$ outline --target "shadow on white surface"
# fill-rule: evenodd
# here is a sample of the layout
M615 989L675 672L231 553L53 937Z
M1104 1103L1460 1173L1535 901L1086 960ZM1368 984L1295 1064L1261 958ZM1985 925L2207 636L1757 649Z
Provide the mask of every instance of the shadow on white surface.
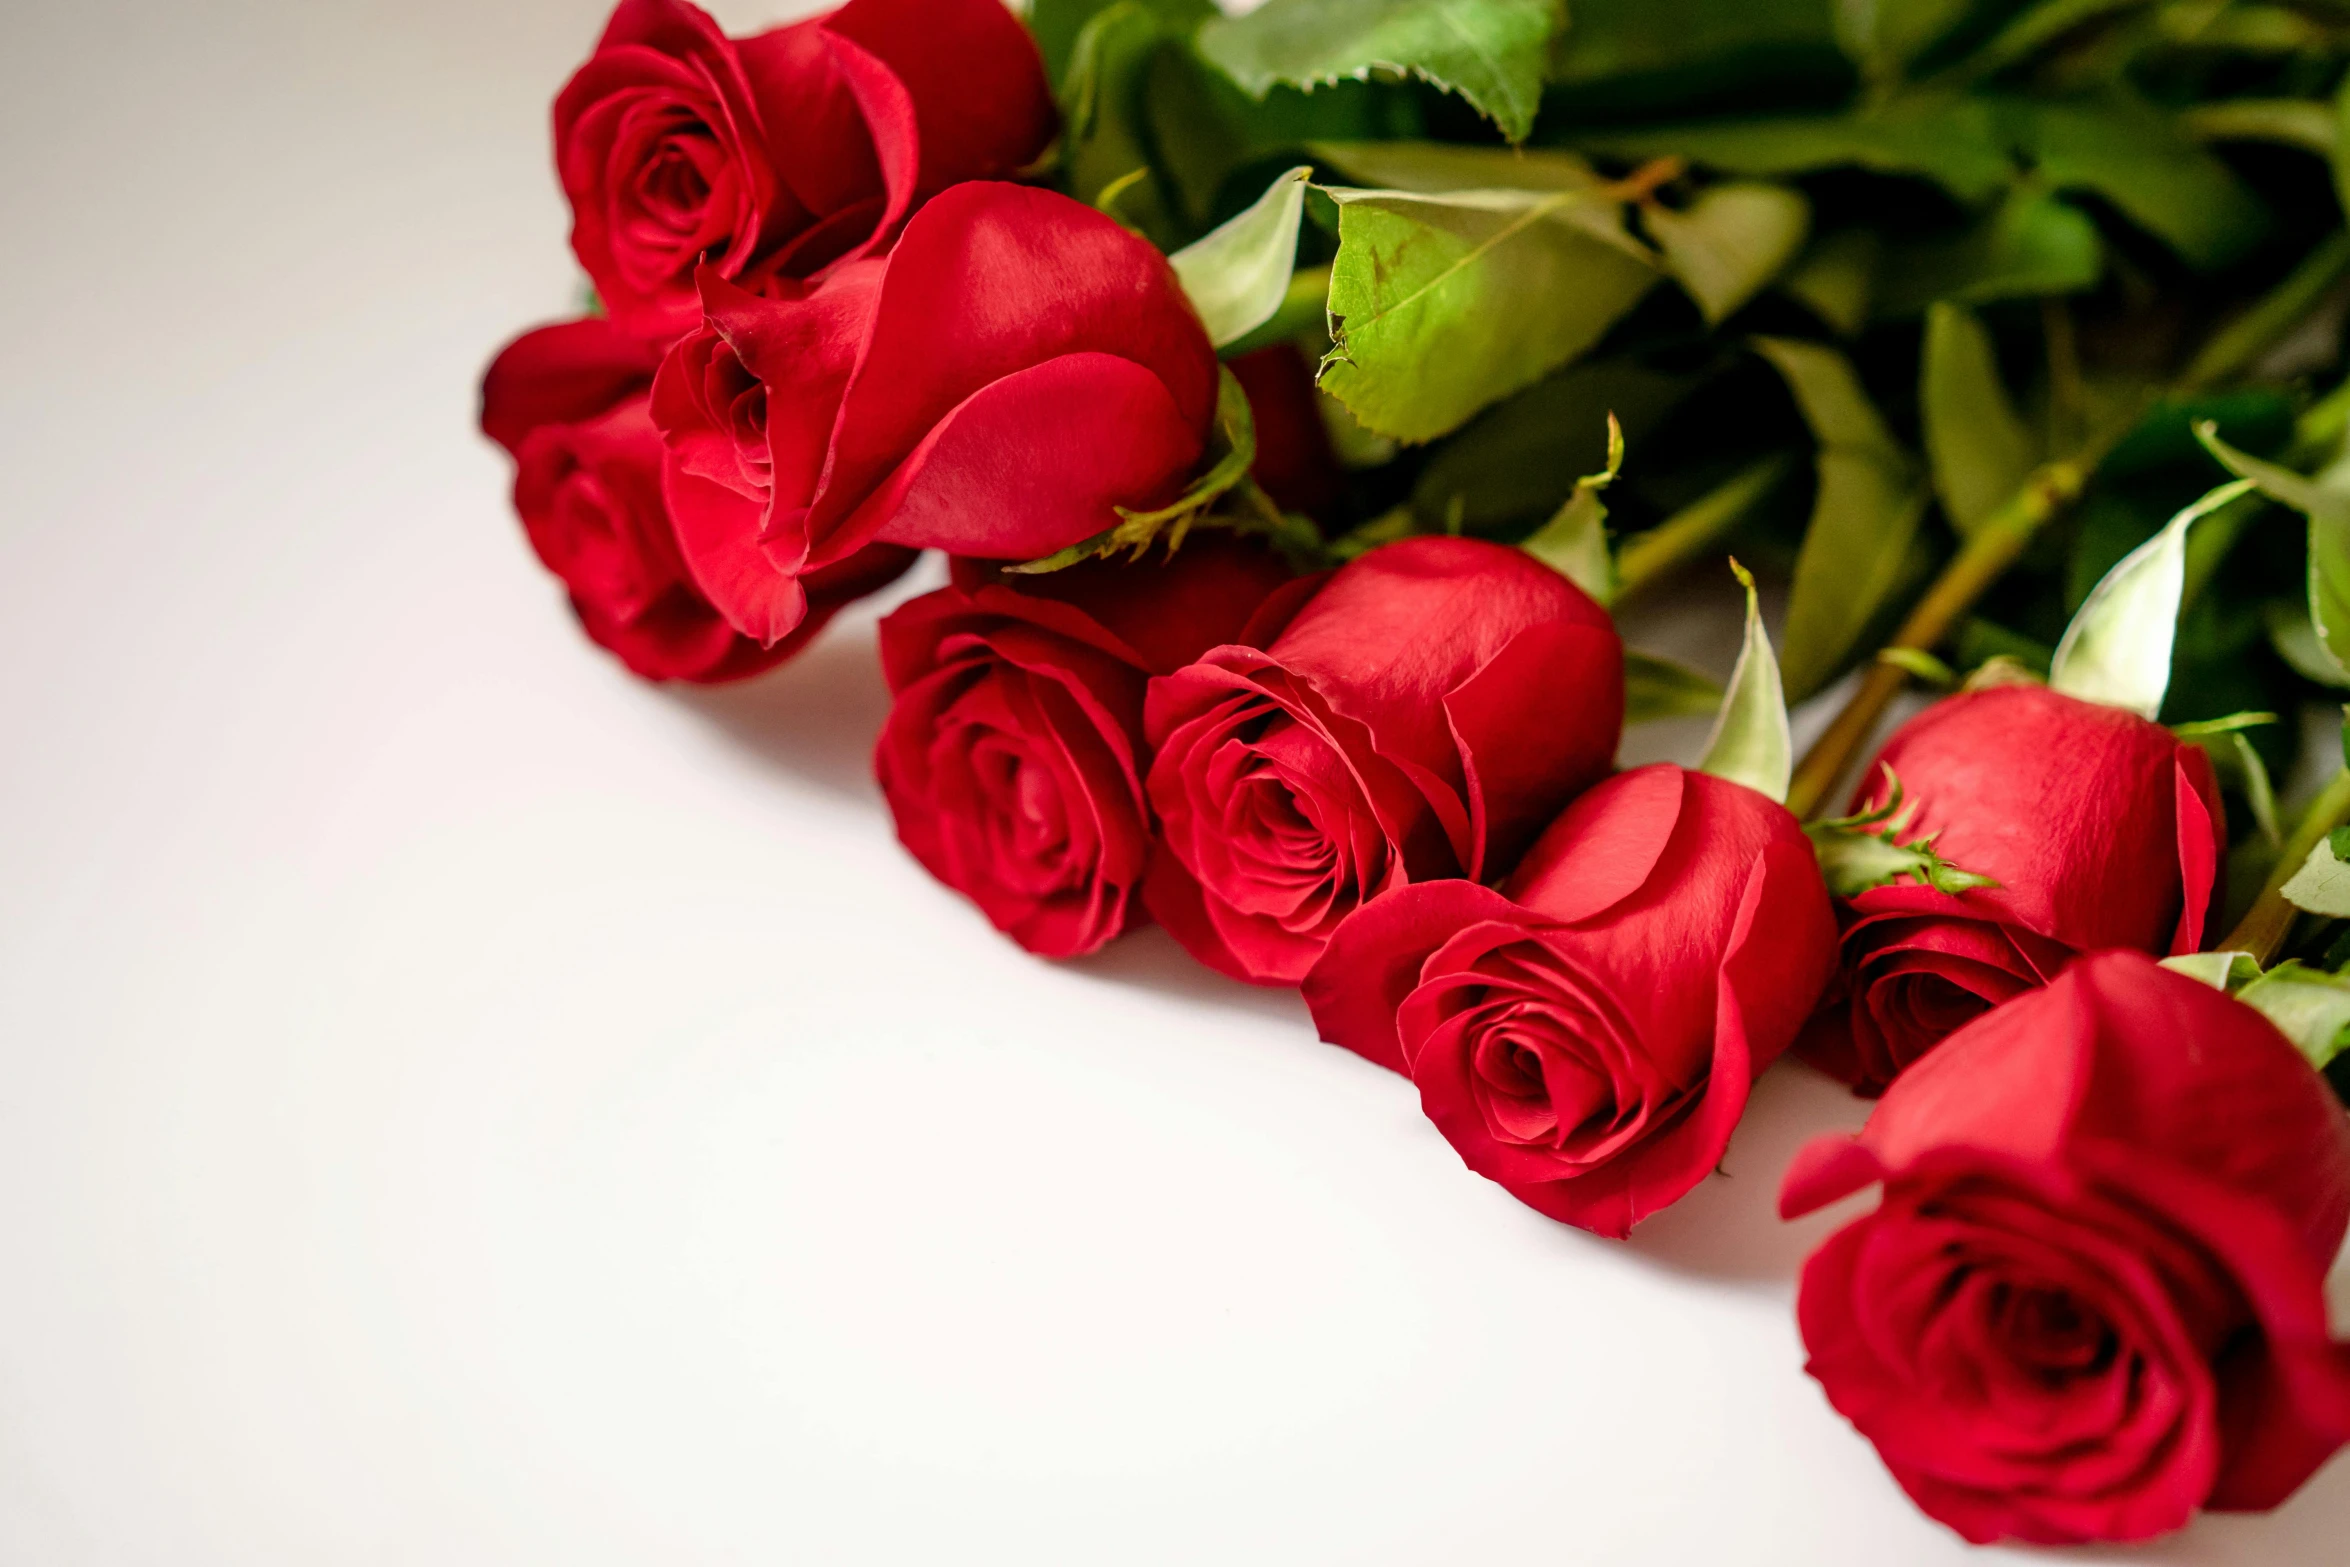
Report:
M872 751L891 702L869 624L832 628L785 666L740 684L713 688L676 688L676 699L763 760L840 795L879 798L871 773Z
M1874 1198L1841 1204L1793 1223L1783 1222L1777 1214L1778 1182L1798 1149L1815 1136L1859 1129L1870 1108L1841 1085L1799 1062L1783 1059L1764 1074L1718 1170L1676 1205L1638 1227L1627 1244L1635 1255L1676 1271L1728 1280L1791 1285L1805 1257L1831 1232Z

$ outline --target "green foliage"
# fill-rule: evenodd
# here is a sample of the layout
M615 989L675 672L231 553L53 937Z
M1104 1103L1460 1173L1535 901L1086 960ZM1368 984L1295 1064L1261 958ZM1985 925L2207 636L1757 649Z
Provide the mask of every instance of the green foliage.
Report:
M1057 87L1066 80L1081 34L1094 18L1121 0L1032 0L1027 19L1044 61L1048 78ZM1141 4L1178 30L1189 30L1217 13L1211 0L1141 0Z
M1733 560L1730 567L1746 592L1746 617L1742 646L1715 725L1699 765L1701 771L1754 789L1775 801L1785 801L1793 767L1792 739L1779 667L1761 617L1755 579Z
M2310 623L2316 634L2316 645L2337 681L2350 671L2350 490L2321 484L2281 466L2249 456L2220 440L2215 426L2207 422L2197 427L2197 435L2220 461L2232 471L2258 485L2263 494L2302 513L2308 519L2307 596Z
M1570 579L1603 606L1611 602L1617 593L1617 575L1605 528L1608 511L1600 495L1615 480L1622 467L1625 445L1620 424L1611 412L1608 419L1608 447L1606 468L1579 479L1571 496L1552 519L1523 542L1524 549Z
M2235 992L2237 999L2265 1015L2321 1071L2350 1048L2350 977L2309 968L2294 960L2276 965Z
M1799 192L1784 186L1757 182L1734 182L1707 187L1683 210L1652 202L1644 209L1643 224L1662 254L1666 269L1690 295L1709 325L1718 325L1776 278L1802 248L1809 230L1810 204Z
M1954 233L1910 240L1894 247L1883 270L1884 282L1875 302L1879 314L1888 317L1912 316L1936 301L1977 305L2005 299L2081 293L2096 287L2105 268L2104 244L2092 220L2078 208L2027 181L2012 187L1998 204Z
M1757 339L1754 346L1783 375L1816 439L1817 495L1797 562L1785 630L1787 687L1800 700L1833 677L1900 581L1928 501L1928 488L1916 460L1892 435L1844 355L1820 345L1783 339Z
M1814 823L1806 828L1832 895L1848 899L1873 888L1890 885L1903 879L1952 895L1999 885L1989 878L1965 871L1944 859L1933 849L1933 834L1902 842L1916 811L1916 802L1905 802L1903 786L1890 767L1884 767L1887 796L1880 806L1853 815Z
M1580 477L1607 461L1604 431L1614 417L1628 440L1640 441L1688 394L1695 378L1650 369L1630 359L1593 359L1568 367L1487 410L1432 453L1413 488L1413 504L1425 523L1438 525L1457 504L1466 532L1483 535L1525 525L1556 510L1574 494Z
M2159 714L2168 690L2185 578L2187 534L2194 523L2238 499L2254 487L2249 479L2219 487L2176 514L2160 533L2116 565L2090 594L2057 647L2049 678L2051 689L2087 701L2123 708L2151 720Z
M1302 166L1284 173L1251 207L1169 259L1213 343L1220 348L1237 341L1269 320L1281 308L1293 274L1309 168Z
M1927 313L1920 395L1922 423L1935 491L1952 526L1965 537L2018 489L2042 456L2039 443L2015 409L2000 378L1993 341L1979 319L1960 305L1941 303Z
M1271 0L1247 15L1213 20L1199 32L1200 51L1245 89L1261 97L1278 85L1311 88L1383 73L1417 77L1460 96L1495 123L1511 141L1523 141L1532 129L1548 52L1562 21L1562 0Z
M1153 59L1190 25L1167 15L1170 8L1138 0L1118 0L1095 13L1075 35L1060 91L1063 120L1062 164L1072 195L1091 204L1100 204L1106 190L1119 189L1115 213L1165 248L1177 242L1186 231L1167 181L1157 170L1146 127L1144 89Z
M2293 906L2309 913L2335 918L2350 918L2350 861L2346 861L2342 846L2330 836L2312 847L2302 865L2284 885L2283 894Z
M1629 649L1625 653L1626 696L1625 723L1630 725L1675 718L1695 717L1717 712L1724 697L1723 688L1706 675L1670 659Z
M1575 132L1572 143L1583 150L1632 160L1676 156L1723 173L1754 177L1785 177L1841 168L1920 177L1939 183L1957 200L1972 203L1991 199L2015 176L2014 164L2001 139L1998 119L1991 104L1973 99L1902 99L1872 111L1816 116L1713 121L1630 130Z
M1403 442L1423 442L1451 432L1479 410L1584 353L1649 290L1658 276L1651 258L1626 232L1613 193L1595 184L1563 191L1469 190L1440 195L1345 189L1330 192L1340 209L1340 247L1332 272L1329 308L1335 341L1321 381L1367 429Z

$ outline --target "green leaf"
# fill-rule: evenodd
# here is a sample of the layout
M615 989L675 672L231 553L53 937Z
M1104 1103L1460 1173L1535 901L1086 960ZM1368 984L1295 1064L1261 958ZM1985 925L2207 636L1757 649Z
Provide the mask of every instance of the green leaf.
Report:
M1219 365L1219 388L1215 435L1208 454L1214 461L1181 497L1168 507L1143 513L1118 508L1121 521L1114 527L1041 560L1003 568L1010 574L1045 574L1121 550L1129 550L1136 559L1162 538L1171 554L1205 510L1247 478L1257 452L1253 413L1245 391L1229 367Z
M2089 23L2117 13L2135 10L2145 5L2147 0L2042 0L2011 20L1967 62L1969 76L1978 79L2017 64Z
M1370 431L1412 443L1446 434L1481 409L1584 353L1649 290L1658 275L1643 249L1624 232L1619 202L1604 189L1555 192L1465 191L1439 196L1389 190L1332 190L1340 212L1340 248L1333 265L1329 307L1335 343L1321 381Z
M1309 155L1361 186L1436 195L1462 191L1509 190L1549 193L1594 190L1605 183L1580 156L1556 150L1493 147L1419 140L1353 141L1319 140L1308 145Z
M2104 243L2090 217L2040 187L2018 185L1991 211L1950 237L1909 242L1890 249L1877 302L1878 313L1889 318L1909 315L1940 299L1969 304L2089 291L2097 286L2104 271Z
M1975 11L1975 0L1845 0L1838 8L1838 40L1870 79L1885 82L1899 82L1911 62L1925 54Z
M1521 527L1554 512L1574 494L1579 477L1606 463L1606 427L1610 415L1618 417L1627 440L1639 441L1691 392L1695 378L1652 370L1629 358L1582 361L1541 381L1481 414L1432 452L1413 489L1413 504L1425 522L1439 522L1456 501L1462 505L1465 531L1487 535Z
M1574 144L1584 150L1634 160L1676 155L1724 173L1752 176L1786 176L1842 167L1933 179L1964 203L1979 203L2002 191L2016 172L1989 104L1977 100L1919 96L1897 100L1873 112L1846 115L1710 121L1649 129L1575 133Z
M1551 80L1580 88L1625 82L1701 84L1780 73L1796 62L1833 64L1837 53L1834 11L1841 0L1570 0L1568 29L1551 56Z
M2350 978L2305 967L2294 960L2276 965L2236 993L2236 998L2266 1016L2303 1054L2316 1069L2323 1070L2350 1045Z
M1917 462L1889 432L1846 359L1832 348L1794 340L1767 338L1753 345L1785 378L1817 440L1817 497L1798 557L1785 629L1787 686L1800 700L1831 678L1901 580L1929 495Z
M2283 896L2295 907L2304 911L2333 918L2350 918L2350 864L2345 864L2330 838L2314 845L2302 865L2282 887Z
M1605 470L1579 479L1572 495L1551 520L1523 542L1522 548L1570 579L1603 606L1612 602L1617 590L1616 570L1604 527L1608 512L1600 496L1619 474L1624 456L1624 441L1620 424L1612 413L1608 416L1608 455Z
M1118 0L1093 16L1076 36L1062 88L1063 162L1072 195L1089 204L1101 204L1104 193L1127 182L1118 192L1115 214L1167 249L1185 230L1157 168L1143 124L1143 89L1153 58L1177 33L1162 9L1143 0Z
M2053 658L2049 687L2077 699L2126 709L2152 721L2158 714L2170 683L2172 655L2184 586L2187 533L2194 522L2252 490L2254 481L2244 479L2219 487L2175 515L2158 534L2123 559L2099 582L2066 630Z
M1221 348L1240 339L1275 315L1284 301L1294 269L1310 166L1300 166L1280 175L1252 207L1170 257L1170 262L1215 346Z
M2350 671L2345 671L2319 637L2304 605L2272 603L2264 610L2263 623L2271 648L2294 672L2319 685L2350 690Z
M1877 231L1864 227L1844 228L1815 241L1780 281L1780 290L1803 304L1839 335L1849 337L1859 332L1868 320L1875 283L1884 248Z
M1921 417L1935 490L1955 530L1970 537L1990 514L2016 493L2041 458L2040 445L2015 410L2002 383L1991 338L1974 314L1955 304L1937 303L1927 313L1920 395Z
M1382 73L1416 76L1465 99L1513 141L1523 141L1533 126L1550 45L1562 25L1562 0L1271 0L1245 16L1217 18L1202 29L1197 40L1202 53L1248 91L1261 97L1277 85L1310 88Z
M2161 966L2198 980L2224 992L2233 992L2261 976L2260 965L2251 953L2238 951L2180 954L2160 960Z
M1963 870L1942 858L1933 848L1933 834L1902 843L1916 809L1916 802L1905 802L1903 785L1890 767L1880 764L1888 794L1882 805L1853 815L1814 823L1805 827L1831 894L1847 900L1873 888L1890 885L1906 877L1918 884L1953 896L1976 889L1997 887L1992 879Z
M1741 651L1698 770L1747 786L1783 804L1793 773L1792 739L1778 663L1763 625L1754 579L1733 560L1730 567L1747 593L1745 628Z
M2214 424L2206 421L2196 426L2197 437L2227 469L2257 484L2263 494L2302 513L2308 519L2307 594L2310 622L2316 633L2318 646L2332 670L2328 683L2340 683L2350 669L2350 494L2321 484L2288 469L2252 457L2220 439Z
M2350 211L2350 77L2346 77L2338 90L2333 106L2335 117L2335 146L2331 158L2333 181L2338 200L2346 211Z
M1033 0L1027 20L1045 64L1048 80L1059 86L1069 71L1079 37L1093 18L1120 0ZM1170 23L1185 30L1217 13L1210 0L1139 0Z
M2331 161L2339 153L2341 140L2338 113L2332 105L2301 99L2229 99L2190 107L2181 112L2182 128L2203 141L2261 141L2299 147Z
M1625 655L1626 696L1625 721L1627 725L1717 713L1724 697L1723 687L1701 672L1670 659L1627 649Z
M1666 269L1690 294L1709 325L1718 325L1782 272L1803 246L1810 223L1810 205L1802 194L1785 186L1755 182L1733 182L1708 187L1683 211L1652 203L1643 209L1642 223L1663 254Z
M1252 178L1239 194L1250 198L1277 167L1307 161L1302 149L1314 140L1368 140L1421 133L1419 105L1411 90L1398 84L1349 82L1310 93L1278 87L1262 98L1253 98L1184 43L1154 53L1143 88L1143 115L1151 145L1190 223L1202 228L1235 211L1232 185L1243 172Z
M2189 265L2206 270L2223 266L2251 250L2271 226L2266 209L2227 166L2193 141L2172 117L2131 95L2116 92L2094 100L2063 102L2009 100L2000 114L2017 147L2049 188L2088 190L2104 198L2140 227L2168 243Z

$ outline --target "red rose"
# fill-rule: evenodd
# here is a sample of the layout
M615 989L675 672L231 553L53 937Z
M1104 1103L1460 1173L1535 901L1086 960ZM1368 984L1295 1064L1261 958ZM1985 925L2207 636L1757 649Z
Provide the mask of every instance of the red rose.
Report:
M895 701L876 752L876 770L904 845L937 879L969 897L994 924L1033 953L1061 959L1096 950L1141 916L1136 899L1153 838L1142 781L1147 762L1142 720L1147 677L1179 668L1213 645L1247 640L1251 617L1289 574L1271 553L1226 535L1195 536L1164 566L1091 561L1050 575L1004 578L976 562L955 562L955 585L914 599L881 622L881 652Z
M1469 881L1433 881L1389 891L1343 923L1304 988L1322 1037L1411 1076L1429 1117L1470 1167L1545 1214L1614 1237L1685 1194L1719 1163L1757 1075L1787 1047L1832 972L1836 928L1807 837L1789 811L1747 787L1663 763L1610 778L1567 808L1499 893Z
M1868 890L1845 906L1841 1001L1806 1033L1805 1058L1866 1092L1876 1093L1956 1028L2025 989L2046 984L2079 952L2121 947L2156 953L2197 951L2203 940L2226 843L2223 809L2206 755L2159 725L2126 712L2020 683L1953 697L1928 709L1892 736L1855 799L1855 810L1883 803L1888 767L1917 808L1906 833L1933 837L1936 852L1963 871L1989 877L1999 885L1955 895L1904 882Z
M621 0L593 56L557 98L554 120L558 170L574 211L573 247L615 320L653 336L689 331L700 318L695 269L706 263L726 278L742 277L756 267L799 278L884 242L922 196L956 181L1010 173L1034 160L1054 134L1055 116L1033 42L998 0L855 0L836 11L737 43L686 0Z
M483 429L518 459L515 503L535 552L568 589L572 606L589 636L646 679L714 683L758 673L788 657L814 635L839 607L895 578L915 559L912 551L876 545L810 581L811 614L791 637L767 648L736 633L693 585L680 555L662 496L663 445L650 417L648 392L659 350L597 318L531 331L501 353L484 379Z
M802 577L879 541L990 559L1038 559L1117 525L1117 507L1149 507L1175 499L1203 452L1218 392L1216 356L1163 256L1098 212L1061 196L999 183L968 182L945 192L916 214L889 258L852 262L812 288L763 299L705 274L709 322L670 353L655 384L654 415L670 444L666 491L693 574L736 628L765 642L790 634L804 614Z
M2134 952L2084 957L2052 983L1973 1022L1893 1085L1858 1138L1828 1137L1803 1151L1788 1174L1781 1208L1795 1216L1882 1181L1880 1208L1832 1237L1804 1268L1799 1312L1814 1375L1923 1510L1978 1544L2006 1537L2046 1543L2142 1539L2184 1525L2198 1506L2255 1511L2281 1503L2350 1436L2350 1349L2330 1341L2323 1282L2350 1223L2350 1125L2322 1079L2258 1012Z
M1313 372L1297 347L1284 342L1234 359L1229 365L1251 404L1257 442L1253 477L1282 509L1325 519L1342 496L1344 478L1322 415Z
M1433 536L1386 545L1336 572L1268 648L1224 647L1151 685L1146 720L1156 756L1147 783L1167 851L1155 859L1146 893L1152 912L1201 962L1243 980L1294 985L1306 975L1343 919L1371 897L1411 881L1497 875L1566 802L1606 772L1619 739L1623 702L1622 645L1605 611L1561 575L1513 547Z

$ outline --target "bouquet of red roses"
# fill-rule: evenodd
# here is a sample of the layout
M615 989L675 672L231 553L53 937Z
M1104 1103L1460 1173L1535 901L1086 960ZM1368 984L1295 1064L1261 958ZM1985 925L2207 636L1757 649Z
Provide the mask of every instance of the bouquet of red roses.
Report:
M711 683L758 675L934 550L946 584L897 603L878 630L892 704L874 764L904 847L1022 948L1071 959L1150 921L1233 980L1302 988L1322 1037L1400 1075L1466 1167L1551 1218L1620 1238L1715 1170L1762 1071L1793 1055L1880 1101L1861 1135L1815 1143L1785 1176L1789 1214L1882 1189L1805 1267L1798 1310L1815 1377L1921 1507L1973 1541L2145 1539L2209 1509L2273 1507L2350 1438L2350 1347L2326 1294L2350 1221L2350 779L2303 739L2350 679L2350 383L2340 378L2350 162L2332 100L2350 62L2350 21L2332 6L1561 0L1035 0L868 0L741 39L683 0L624 0L554 107L555 158L593 310L518 338L488 370L482 425L516 460L515 508L589 637L647 680ZM1725 683L1624 644L1613 611L1735 550L1787 588L1776 646L1746 570L1743 648ZM1715 712L1697 765L1615 766L1626 723ZM1787 699L1817 699L1818 740L1797 757Z

